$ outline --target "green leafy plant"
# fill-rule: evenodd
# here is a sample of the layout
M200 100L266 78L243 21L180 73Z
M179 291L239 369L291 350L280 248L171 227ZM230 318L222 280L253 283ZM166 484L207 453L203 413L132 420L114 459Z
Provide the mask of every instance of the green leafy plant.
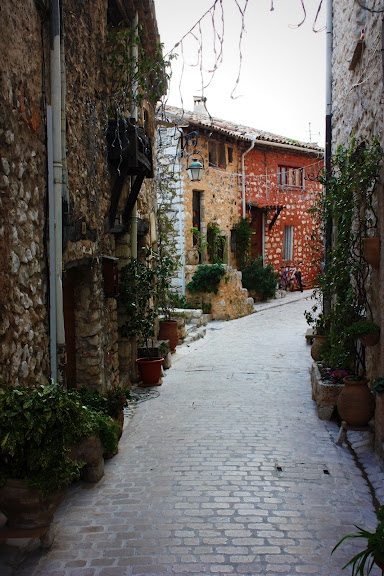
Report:
M338 547L344 542L349 539L366 539L366 546L357 554L350 559L343 567L344 569L352 565L352 576L362 576L371 572L376 559L377 559L384 563L384 506L380 506L379 510L377 514L378 523L374 532L372 532L356 526L358 532L345 535L335 546L332 551L332 555Z
M123 21L117 27L110 27L107 36L107 53L109 74L107 80L110 95L109 102L109 117L132 117L132 107L141 106L145 100L154 107L161 96L165 94L170 73L171 59L177 56L171 55L168 60L163 58L163 45L159 43L154 43L144 48L143 37L143 29L140 25L136 31L130 24Z
M174 174L170 168L171 163L168 157L159 149L157 161L157 176L156 180L157 192L157 240L158 238L156 279L157 285L157 301L161 314L163 314L165 320L171 320L172 314L180 296L173 287L173 279L176 277L181 265L181 256L178 249L178 234L177 230L178 218L178 214L173 207L176 201L178 188L178 181Z
M118 444L119 424L109 415L99 411L91 410L90 412L93 423L93 427L97 432L103 445L104 453L112 455L116 453Z
M73 444L80 442L82 438L98 434L100 426L96 413L82 403L76 391L66 390L54 383L48 385L38 384L28 388L0 384L0 485L4 484L7 478L16 478L25 480L30 487L36 487L44 494L68 485L79 476L83 463L71 460L68 456L68 452Z
M219 264L214 264L212 265L199 265L191 280L187 285L187 289L192 293L200 292L204 292L217 294L219 285L221 280L225 274L225 269L223 265Z
M373 380L372 390L376 392L376 393L380 395L384 393L384 377L380 377Z
M209 303L202 302L202 310L204 314L210 314L212 311L212 305L213 304Z
M360 320L353 323L348 326L348 333L351 337L355 339L361 336L372 334L377 332L380 330L380 326L378 324L364 320Z
M155 322L158 315L158 311L155 302L157 293L156 290L156 263L151 251L146 251L146 258L143 262L137 258L132 258L130 262L123 267L120 272L119 291L119 303L124 313L124 317L120 326L120 333L125 337L132 338L136 337L140 346L147 346L149 351L155 335Z
M208 240L207 242L206 238L197 227L192 227L190 230L193 236L193 246L197 249L200 254L203 254L205 250L209 245Z
M112 388L103 393L98 390L90 390L84 386L77 391L82 402L87 406L94 410L102 413L116 419L118 418L120 412L128 405L128 401L130 398L130 389L125 387L120 387Z
M213 264L222 264L226 259L226 237L224 233L220 230L219 224L215 221L208 223L207 228L207 239L209 259Z
M323 319L328 329L328 342L324 360L333 368L347 368L352 371L365 372L364 358L350 334L350 327L362 314L372 318L372 313L366 286L369 269L363 254L363 238L367 236L370 229L376 227L377 221L374 209L374 193L380 172L380 166L383 153L379 140L374 137L370 141L358 142L353 136L348 147L339 146L331 160L331 169L320 177L320 181L325 187L326 193L322 195L311 212L316 215L321 223L320 238L313 238L313 244L316 249L321 242L321 237L329 237L329 228L333 228L335 241L326 248L325 255L321 255L325 263L322 273L318 275L316 294L322 308Z
M263 300L274 297L276 292L277 280L277 274L272 264L263 265L263 258L260 256L252 262L248 262L242 270L242 285L249 290L254 290L261 298Z
M243 270L247 265L249 261L250 257L251 241L252 231L249 218L243 218L234 226L233 233L234 237L236 261L236 265L238 270Z

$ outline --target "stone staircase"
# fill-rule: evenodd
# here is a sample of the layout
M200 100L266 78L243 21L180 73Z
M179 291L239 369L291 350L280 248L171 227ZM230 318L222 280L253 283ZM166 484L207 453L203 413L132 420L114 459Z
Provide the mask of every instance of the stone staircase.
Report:
M177 309L173 315L178 318L179 324L179 344L183 343L187 343L187 344L204 337L206 333L206 327L208 322L212 321L212 315L204 313L201 309Z

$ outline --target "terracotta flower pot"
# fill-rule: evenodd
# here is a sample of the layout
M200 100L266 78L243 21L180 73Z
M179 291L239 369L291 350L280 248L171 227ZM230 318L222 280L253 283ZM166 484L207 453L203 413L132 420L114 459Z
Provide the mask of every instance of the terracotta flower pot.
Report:
M311 357L316 361L320 360L322 355L322 351L327 339L327 335L314 335L314 341L311 347Z
M7 518L7 526L13 528L31 530L48 526L52 523L55 512L65 496L66 490L65 488L51 492L43 496L38 489L29 487L24 480L16 479L7 479L6 484L0 488L0 510Z
M349 425L357 428L366 427L373 416L375 404L373 396L367 385L368 380L365 378L351 380L350 376L343 379L344 387L338 398L337 407L340 418Z
M363 246L364 254L365 258L370 265L374 268L378 268L380 263L380 238L374 237L376 238L363 238Z
M380 331L375 332L370 334L362 335L358 338L363 346L367 347L376 345L379 342L380 338Z
M174 352L179 341L178 324L177 320L165 320L160 322L159 327L158 340L168 340L171 352Z
M147 358L140 358L136 359L136 364L138 365L141 381L140 385L145 386L157 386L162 384L161 378L161 372L162 366L164 362L164 358L160 357L153 358L149 357Z

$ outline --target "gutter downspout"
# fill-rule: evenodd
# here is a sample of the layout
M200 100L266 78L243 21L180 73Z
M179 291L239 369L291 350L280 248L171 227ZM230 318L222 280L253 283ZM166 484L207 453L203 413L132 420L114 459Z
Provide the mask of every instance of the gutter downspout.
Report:
M56 322L56 294L55 271L56 266L55 249L55 229L54 206L54 188L53 161L52 138L52 108L49 104L47 107L47 151L48 173L48 207L49 213L48 217L49 225L49 299L50 305L49 310L50 332L50 346L51 368L51 379L56 382L57 380L57 345Z
M328 180L331 175L332 138L332 55L333 33L333 0L327 0L326 10L326 115L325 138L325 165L326 179ZM329 251L332 247L333 223L331 219L326 223L324 245L324 268L327 269L329 264ZM329 313L331 303L325 300L323 303L324 312ZM326 186L324 193L327 194Z
M134 203L131 215L131 255L133 258L137 258L137 231L138 225L137 206L137 202ZM132 111L131 115L137 125L138 116L137 101L137 96L139 87L137 82L134 82L132 88ZM134 43L132 47L132 55L134 64L133 65L135 73L138 66L138 46ZM138 26L139 22L138 13L136 10L133 26L134 30L134 36L138 37ZM131 179L131 190L135 180L135 175Z
M51 0L50 55L51 95L52 119L52 143L53 177L54 215L54 261L50 263L54 270L55 300L54 305L56 309L56 349L51 351L51 356L56 356L56 361L54 358L55 372L51 375L55 382L59 382L59 370L56 362L58 350L65 350L65 339L63 305L62 278L62 169L61 122L61 58L60 35L60 9L59 0Z
M179 199L178 214L179 229L180 251L182 256L181 261L181 285L182 295L186 295L185 270L185 265L184 242L184 223L182 205L183 207L183 191L181 173L181 165L179 159L178 171L179 169L179 185L179 194L178 201Z
M245 192L245 164L244 159L246 154L248 153L254 148L255 144L256 138L253 138L252 141L251 146L242 154L241 159L241 165L242 187L242 218L246 218L246 211ZM252 136L249 137L252 138Z

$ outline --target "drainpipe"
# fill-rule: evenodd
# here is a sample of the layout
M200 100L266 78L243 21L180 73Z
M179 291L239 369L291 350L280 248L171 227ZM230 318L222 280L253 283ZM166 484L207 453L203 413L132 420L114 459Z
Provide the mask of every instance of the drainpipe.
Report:
M137 224L138 220L137 211L137 203L135 203L131 214L131 255L133 258L137 258ZM132 111L131 115L137 125L138 116L137 101L137 96L139 88L137 82L135 81L132 87ZM136 71L138 66L138 46L134 43L132 47L132 51L133 63L134 71ZM138 12L136 12L133 25L134 31L134 37L138 37ZM131 190L135 180L135 175L131 179Z
M53 181L54 221L54 262L50 262L54 272L55 300L53 304L56 310L56 348L50 352L54 358L54 373L52 370L52 377L57 383L59 379L59 374L57 366L57 350L65 350L65 340L63 306L62 277L62 169L61 122L61 61L60 38L60 11L59 0L51 0L50 55L51 96L52 118L52 147Z
M182 180L180 172L181 171L180 160L179 163L179 195L178 218L179 230L180 248L180 252L182 256L181 265L181 285L182 295L186 295L185 270L185 265L184 242L184 231L183 212L182 208L183 204L183 197Z
M244 135L252 140L251 146L242 154L241 159L241 164L242 186L242 217L245 219L246 215L245 189L246 187L245 184L245 163L244 161L245 155L253 149L255 145L256 137L252 135L246 134Z
M325 138L325 164L326 178L329 179L331 172L332 138L332 53L333 31L333 0L327 0L326 11L326 115ZM324 268L328 269L329 259L328 253L332 246L333 223L331 219L326 223L324 245ZM325 314L329 312L331 303L327 301L323 301L323 306ZM325 186L325 194L327 193Z
M55 228L54 205L54 189L52 135L52 108L49 104L47 107L47 151L48 173L48 198L49 220L49 296L50 306L49 310L50 332L50 345L51 367L51 379L56 382L57 380L57 352L56 317L56 293L55 270L56 266L55 249Z

